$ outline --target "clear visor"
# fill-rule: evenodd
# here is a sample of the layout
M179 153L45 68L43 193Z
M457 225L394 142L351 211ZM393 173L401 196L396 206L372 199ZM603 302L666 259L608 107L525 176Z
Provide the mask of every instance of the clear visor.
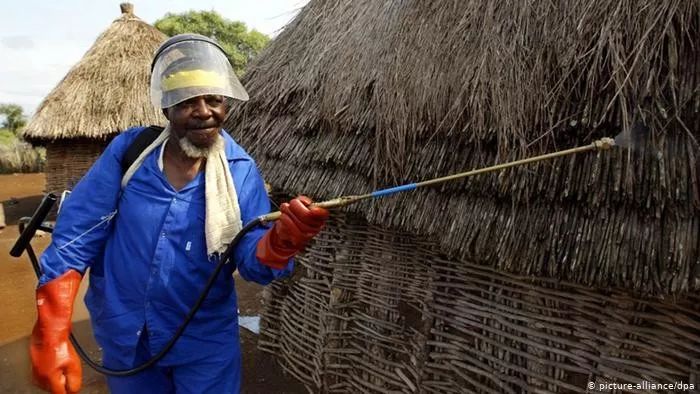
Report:
M245 89L236 76L228 60L220 49L213 45L204 41L194 40L175 43L161 52L155 63L151 75L150 92L152 104L157 108L167 108L194 97L204 95L221 95L233 99L247 101L249 97Z

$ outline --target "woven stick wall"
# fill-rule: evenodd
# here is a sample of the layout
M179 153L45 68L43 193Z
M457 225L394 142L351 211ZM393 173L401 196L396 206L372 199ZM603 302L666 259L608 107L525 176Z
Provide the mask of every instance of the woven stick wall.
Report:
M543 392L586 392L589 381L640 382L644 380L659 383L682 382L700 385L700 296L695 292L674 299L656 300L629 296L625 291L603 290L547 279L536 279L509 274L467 261L450 260L440 255L434 242L375 226L349 215L334 215L334 220L299 260L297 275L287 283L276 283L266 289L261 348L279 355L285 368L315 392L430 392L451 393L474 392L496 393Z
M96 140L79 139L75 140L60 140L47 145L46 152L47 157L46 166L46 191L60 194L64 189L72 189L74 185L78 182L103 151L107 145L107 141Z

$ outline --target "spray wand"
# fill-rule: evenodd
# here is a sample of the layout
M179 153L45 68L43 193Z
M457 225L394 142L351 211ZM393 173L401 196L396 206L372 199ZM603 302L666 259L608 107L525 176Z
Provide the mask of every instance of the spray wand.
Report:
M403 185L377 190L367 194L344 196L325 201L312 204L312 206L326 208L336 208L346 206L366 199L377 198L403 192L417 189L422 187L431 186L467 177L501 170L513 167L583 152L598 150L607 150L614 146L631 148L636 138L629 138L625 133L621 133L614 139L605 137L595 141L590 144L565 150L500 164L451 175ZM259 217L260 223L265 223L277 220L281 216L281 212L277 211Z

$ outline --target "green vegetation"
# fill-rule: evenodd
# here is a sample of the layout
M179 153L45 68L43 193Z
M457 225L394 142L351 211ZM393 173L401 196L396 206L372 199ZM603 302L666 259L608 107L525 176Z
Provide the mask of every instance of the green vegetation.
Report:
M13 132L8 129L0 129L0 145L9 145L14 142L17 138Z
M4 119L0 125L4 128L7 129L13 133L15 133L23 127L26 123L26 117L24 116L22 107L16 104L0 104L0 115L2 115Z
M17 137L17 134L26 123L26 119L20 106L15 104L0 104L0 114L2 118L0 133L0 173L31 172L39 172L43 170L44 165L46 158L46 153L44 148L34 148L28 143Z
M197 33L213 38L224 48L235 71L238 76L243 74L249 61L263 50L269 41L269 37L253 29L249 31L244 23L237 21L231 21L212 11L190 11L179 14L167 13L164 17L156 21L154 25L157 29L169 36L185 33Z

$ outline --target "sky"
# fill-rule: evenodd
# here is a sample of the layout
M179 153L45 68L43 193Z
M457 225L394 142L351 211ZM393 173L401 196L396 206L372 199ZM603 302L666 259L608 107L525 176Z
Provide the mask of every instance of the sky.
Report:
M9 103L22 105L26 115L31 116L41 101L82 57L102 31L106 30L113 21L121 15L119 4L123 1L89 0L23 0L15 1L3 0L0 9L0 104ZM135 15L147 22L152 24L168 12L179 13L191 10L214 10L227 19L242 21L249 27L273 37L287 24L309 0L131 0Z

